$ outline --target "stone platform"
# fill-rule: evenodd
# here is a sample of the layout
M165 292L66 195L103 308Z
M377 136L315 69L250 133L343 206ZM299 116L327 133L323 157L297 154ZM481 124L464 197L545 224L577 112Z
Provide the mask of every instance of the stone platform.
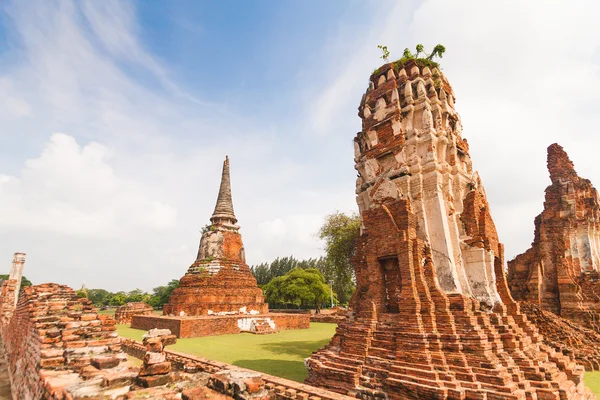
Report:
M132 319L131 328L137 329L148 330L155 328L168 329L179 338L186 338L240 333L244 332L255 333L263 333L261 327L267 324L276 326L269 332L292 329L307 329L310 325L310 314L269 314L254 315L188 316L183 317L150 315L134 315Z

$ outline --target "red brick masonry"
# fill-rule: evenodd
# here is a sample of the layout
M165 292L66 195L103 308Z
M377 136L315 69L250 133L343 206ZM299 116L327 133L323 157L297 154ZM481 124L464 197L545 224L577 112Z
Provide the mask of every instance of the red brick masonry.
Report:
M177 317L150 315L133 315L132 320L131 327L135 329L149 330L155 328L168 329L179 338L185 338L239 333L241 332L238 326L238 320L244 318L269 318L275 322L277 330L300 329L305 329L309 328L310 322L310 315L306 314L270 314L250 315L203 316Z
M280 400L348 400L353 399L347 396L293 381L270 375L261 373L262 380L266 383L265 386L268 391L275 394L275 399ZM230 370L234 370L254 372L243 368L224 363L171 350L165 349L166 359L173 364L171 365L176 369L187 372L194 373L202 371L212 374L219 371ZM130 355L142 360L146 352L146 348L142 343L129 339L123 339L122 346L123 350Z

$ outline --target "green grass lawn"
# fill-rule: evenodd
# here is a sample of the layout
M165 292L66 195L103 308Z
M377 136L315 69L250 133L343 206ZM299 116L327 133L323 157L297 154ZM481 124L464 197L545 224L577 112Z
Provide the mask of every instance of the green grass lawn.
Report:
M168 347L170 349L211 359L301 382L306 378L307 373L303 360L317 350L328 343L335 332L336 324L320 323L311 323L310 329L282 331L274 334L258 335L245 333L233 335L227 335L182 339L178 339L176 344ZM140 340L145 331L132 329L124 325L117 325L118 333L124 337Z
M599 371L596 371L592 372L586 372L585 374L584 381L586 385L590 390L595 393L597 398L598 398L600 394L600 373Z

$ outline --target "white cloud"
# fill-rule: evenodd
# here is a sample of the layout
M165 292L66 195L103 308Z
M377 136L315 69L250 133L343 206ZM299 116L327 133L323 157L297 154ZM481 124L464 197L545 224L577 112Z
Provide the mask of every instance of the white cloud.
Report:
M43 231L60 234L118 238L133 233L139 229L154 229L161 230L173 228L178 214L174 208L157 200L147 198L144 193L144 189L132 181L117 175L110 163L110 151L105 146L92 142L82 147L70 136L57 133L52 136L41 154L38 158L27 160L19 177L0 176L0 231Z

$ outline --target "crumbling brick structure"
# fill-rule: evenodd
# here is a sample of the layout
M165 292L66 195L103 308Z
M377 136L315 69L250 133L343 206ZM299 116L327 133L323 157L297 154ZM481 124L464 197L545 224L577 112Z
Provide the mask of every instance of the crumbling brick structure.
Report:
M215 209L210 220L211 224L204 228L196 261L189 268L185 276L181 278L179 287L174 290L163 310L165 315L183 316L188 315L194 316L224 313L268 313L268 306L264 301L263 295L246 262L242 239L233 209L230 181L229 161L226 157L223 168L220 188Z
M133 315L153 315L154 311L151 306L143 302L130 302L118 307L115 311L115 319L117 322L117 324L127 324L131 323L131 319Z
M588 371L596 371L600 370L600 334L593 330L588 329L577 323L572 322L551 312L543 310L540 306L529 302L520 302L520 309L535 326L543 336L544 342L551 346L557 351L571 356Z
M410 60L406 65L387 64L374 73L359 108L363 129L355 138L355 159L358 176L356 190L362 225L354 259L357 288L351 302L350 316L340 324L331 343L307 360L309 370L308 383L365 399L387 398L392 399L466 399L590 399L594 396L582 385L583 368L545 344L510 295L503 272L503 247L498 238L481 181L472 168L468 145L462 137L460 119L454 108L454 94L448 82L438 69L421 66Z
M572 162L562 147L557 144L553 144L548 147L547 164L552 184L545 189L544 211L535 218L535 229L534 240L530 249L508 262L508 281L514 298L534 303L549 311L600 332L600 230L600 201L598 193L589 180L581 178L577 175Z
M109 361L114 367L126 356L120 351L120 341L114 327L115 321L108 316L98 314L89 301L78 297L75 291L66 286L48 283L24 288L13 316L7 325L2 325L2 339L6 350L11 380L12 391L16 398L31 399L52 398L61 388L61 383L71 382L65 378L77 376L76 372L92 364L95 358Z

